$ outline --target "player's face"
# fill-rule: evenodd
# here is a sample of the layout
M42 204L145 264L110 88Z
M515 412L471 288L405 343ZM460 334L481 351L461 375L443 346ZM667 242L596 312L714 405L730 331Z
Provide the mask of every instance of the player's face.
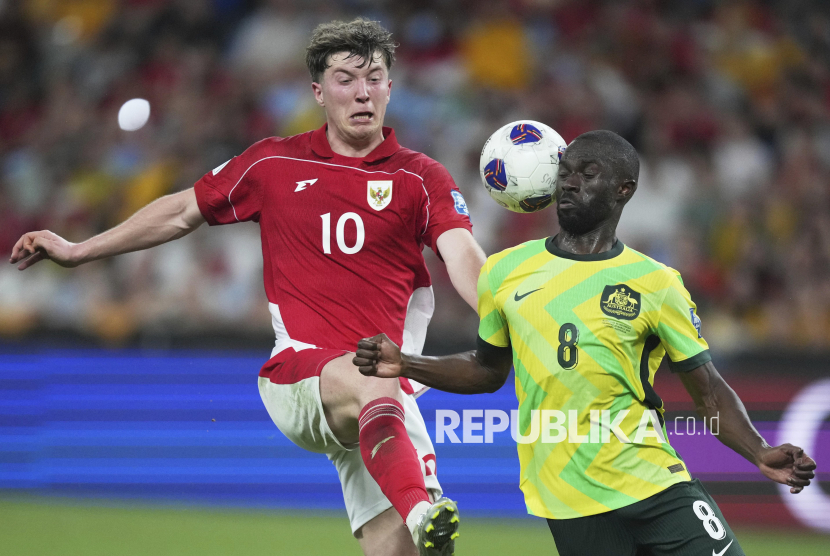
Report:
M316 101L325 109L330 134L334 133L337 139L356 147L360 147L382 136L382 126L390 96L391 84L386 67L380 54L376 53L370 64L359 67L365 60L356 56L349 57L347 51L330 55L329 62L330 66L325 70L320 83L313 83Z
M614 177L609 164L604 163L589 149L583 148L578 144L572 144L566 151L560 162L557 183L557 214L561 228L566 232L577 235L585 234L598 228L612 217L617 204L614 185Z

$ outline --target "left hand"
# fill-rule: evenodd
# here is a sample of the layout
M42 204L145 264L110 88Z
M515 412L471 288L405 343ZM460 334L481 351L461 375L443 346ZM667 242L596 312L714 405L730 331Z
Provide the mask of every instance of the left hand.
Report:
M758 467L762 473L773 481L790 486L790 493L797 494L803 490L815 476L816 462L803 452L802 448L788 444L784 444L779 446L763 448L757 458Z
M382 378L393 378L402 376L403 364L399 347L384 334L380 334L370 338L364 338L358 342L356 354L353 360L353 364L358 367L360 372L366 376L376 376Z

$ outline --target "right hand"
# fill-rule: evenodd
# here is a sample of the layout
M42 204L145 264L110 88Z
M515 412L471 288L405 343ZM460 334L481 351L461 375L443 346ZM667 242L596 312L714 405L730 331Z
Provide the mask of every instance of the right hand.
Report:
M51 259L59 265L65 267L75 267L82 263L77 253L78 244L72 243L47 230L25 233L14 246L9 262L13 264L21 262L17 269L22 271L44 259Z
M360 372L366 376L376 376L382 378L393 378L402 376L403 366L402 357L399 347L384 334L380 334L370 338L364 338L358 342L356 354L353 360L353 364L358 367Z

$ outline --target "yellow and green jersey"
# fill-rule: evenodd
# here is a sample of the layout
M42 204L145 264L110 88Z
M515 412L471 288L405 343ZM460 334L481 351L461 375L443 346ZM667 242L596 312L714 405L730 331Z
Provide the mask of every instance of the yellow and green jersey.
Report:
M478 282L479 337L491 345L512 348L517 398L519 402L518 450L521 467L520 485L530 514L546 518L563 519L592 515L620 508L652 496L673 484L692 479L675 450L670 446L663 421L663 403L653 388L654 373L667 353L671 370L682 372L694 369L711 359L690 296L676 271L618 242L609 251L600 254L578 255L560 250L550 238L528 242L489 257Z

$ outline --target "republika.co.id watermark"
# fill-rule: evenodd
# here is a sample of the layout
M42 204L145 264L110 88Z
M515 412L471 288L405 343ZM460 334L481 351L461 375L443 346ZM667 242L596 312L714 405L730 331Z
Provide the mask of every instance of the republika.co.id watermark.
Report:
M667 442L656 410L645 410L633 434L624 432L620 426L629 414L630 410L621 410L612 416L610 410L590 410L588 427L579 423L578 410L532 410L529 426L524 433L519 432L519 410L511 410L509 414L502 410L465 409L460 413L454 410L436 410L435 442L440 444L445 442L470 444L493 443L496 434L505 433L509 428L512 439L519 444L541 443L610 443L612 436L624 443L641 443L647 438L654 438L661 442ZM700 424L695 417L678 417L667 423L666 432L679 436L709 434L717 437L719 430L719 417L717 415Z

